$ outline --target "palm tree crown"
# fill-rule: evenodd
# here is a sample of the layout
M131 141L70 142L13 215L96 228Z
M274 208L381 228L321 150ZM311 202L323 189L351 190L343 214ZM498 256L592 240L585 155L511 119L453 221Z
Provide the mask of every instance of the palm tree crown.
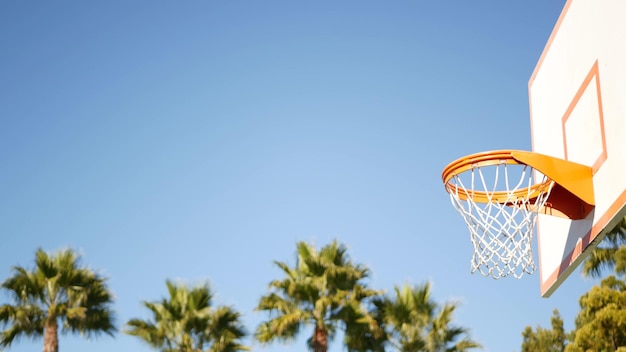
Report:
M368 323L367 314L363 306L364 300L377 294L376 291L368 289L361 281L369 275L369 270L361 265L352 263L348 256L346 247L334 241L317 252L316 248L304 242L297 243L297 262L294 268L282 262L274 262L284 274L285 279L272 281L269 285L271 292L260 299L257 310L270 312L271 318L257 327L256 338L263 344L277 339L287 341L294 339L304 325L310 325L314 327L312 335L308 342L310 348L316 352L327 352L329 342L339 327L346 327L346 323Z
M14 303L0 306L0 323L5 328L0 334L0 347L7 347L21 337L29 337L33 338L44 337L44 352L58 352L58 326L61 322L62 332L82 333L88 336L103 333L111 335L116 331L113 321L113 314L111 309L112 295L106 285L106 280L90 270L81 266L79 257L71 250L60 251L55 255L50 255L39 248L36 253L34 270L29 270L20 266L12 267L13 275L4 281L0 287L9 292Z
M164 352L198 352L202 351L217 352L224 352L247 351L247 347L240 344L240 340L246 333L240 321L241 315L230 307L220 306L214 309L212 305L213 294L208 284L190 288L184 285L178 285L166 280L169 297L158 302L144 302L144 306L149 309L152 314L152 320L131 319L127 324L128 328L125 332L130 335L137 336L153 347Z
M387 343L397 350L405 352L460 352L480 347L480 345L469 338L467 329L457 326L451 325L453 313L457 306L453 303L445 303L442 308L430 298L430 284L427 283L416 287L405 285L401 288L395 287L395 297L384 297L376 299L374 303L377 308L377 317L387 334Z

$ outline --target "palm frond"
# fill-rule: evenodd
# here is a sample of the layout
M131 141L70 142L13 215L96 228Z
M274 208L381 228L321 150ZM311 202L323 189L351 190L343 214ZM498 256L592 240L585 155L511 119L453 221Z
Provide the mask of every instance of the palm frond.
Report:
M304 312L300 311L294 311L269 320L259 326L255 335L257 340L262 343L266 343L275 340L275 339L283 341L293 341L300 330L302 323L307 321Z
M26 303L44 303L45 299L44 293L45 287L44 282L38 279L34 272L28 271L27 269L20 266L16 266L12 268L13 274L2 283L2 287L9 292L15 302Z
M617 274L626 274L626 254L622 254L621 250L626 247L626 215L616 226L608 232L600 244L594 249L586 259L582 267L582 273L587 276L596 277L600 277L603 270L612 268L615 269Z
M166 337L163 331L159 330L155 324L143 320L137 319L132 319L127 322L127 328L123 331L127 334L138 337L151 346L157 348L161 348L164 344Z
M0 346L8 347L16 340L22 337L36 338L43 336L43 331L45 316L43 311L37 306L25 304L16 306L8 305L0 306L0 326L7 328L0 333Z

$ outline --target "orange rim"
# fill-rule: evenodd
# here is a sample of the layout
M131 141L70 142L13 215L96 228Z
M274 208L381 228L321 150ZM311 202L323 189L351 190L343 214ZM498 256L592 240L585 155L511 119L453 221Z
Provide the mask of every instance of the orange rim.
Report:
M447 193L456 194L462 200L471 199L476 202L488 203L489 202L496 202L501 203L510 201L512 195L521 199L533 199L537 197L548 190L552 181L549 179L542 183L531 186L530 189L524 188L512 192L498 191L488 193L483 191L466 190L450 183L453 177L469 170L485 166L507 164L528 165L520 162L513 157L514 150L498 150L496 151L482 152L465 156L454 161L445 167L442 173L442 177Z

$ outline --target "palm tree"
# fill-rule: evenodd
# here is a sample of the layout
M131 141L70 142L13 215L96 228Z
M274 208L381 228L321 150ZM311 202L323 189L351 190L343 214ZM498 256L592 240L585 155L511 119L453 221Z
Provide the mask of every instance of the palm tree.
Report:
M626 215L624 217L612 230L608 232L606 236L598 247L593 250L584 262L582 270L584 275L595 277L599 277L603 268L613 268L617 274L626 274Z
M106 286L106 280L90 270L81 266L80 259L71 249L60 251L55 255L51 255L38 248L35 258L35 267L31 271L18 265L12 268L13 275L2 283L1 287L10 293L13 303L0 306L0 323L4 329L0 334L0 347L8 347L15 341L22 337L38 338L44 336L43 352L58 352L58 331L60 325L63 333L79 333L89 336L104 333L112 336L116 329L113 323L113 314L111 309L112 295Z
M387 335L387 343L398 351L409 352L421 351L426 352L459 352L482 347L469 338L467 329L451 325L453 313L457 306L453 303L446 303L442 308L430 298L430 285L427 283L413 288L405 284L402 288L395 287L395 298L384 297L376 299L374 303L377 308L377 316Z
M308 341L308 347L315 352L326 352L330 341L340 327L346 329L346 344L350 347L350 341L355 341L355 337L349 334L366 329L347 329L352 324L361 324L366 325L372 322L363 306L365 300L378 294L376 291L368 289L362 282L369 275L369 269L359 264L354 264L348 256L346 247L333 241L318 252L315 247L304 242L297 243L297 262L293 268L283 262L274 262L286 276L281 280L274 280L269 284L270 293L262 297L257 307L257 311L267 311L271 318L257 327L256 339L264 344L276 340L289 341L295 339L303 327L309 325L313 325L313 332Z
M138 337L153 347L163 352L198 352L202 351L221 352L249 351L239 340L247 334L241 323L241 315L231 307L223 306L212 308L213 293L207 283L191 288L185 285L174 284L168 280L166 284L170 298L155 302L143 302L144 306L149 309L152 314L152 320L132 319L128 321L125 333Z

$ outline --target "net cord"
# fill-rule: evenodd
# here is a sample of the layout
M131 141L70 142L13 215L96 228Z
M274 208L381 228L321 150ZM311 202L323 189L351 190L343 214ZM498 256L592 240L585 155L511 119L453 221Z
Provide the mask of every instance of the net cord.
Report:
M462 216L470 231L470 238L474 248L474 253L470 262L472 274L477 271L484 275L497 279L511 275L519 279L525 274L531 274L537 269L533 259L532 242L538 212L544 205L554 184L541 174L541 183L550 182L534 200L530 199L532 195L533 177L533 168L525 164L519 175L519 180L514 182L515 172L509 172L509 165L501 163L494 165L472 167L469 171L469 189L459 175L454 175L451 181L454 191L450 193L451 201L455 208ZM486 192L488 202L478 203L474 201L472 195L474 191ZM489 168L493 173L493 185L487 182L488 178L483 171ZM506 195L504 202L501 198L503 191L498 187L504 187ZM518 196L523 189L525 196ZM493 197L497 192L499 199Z

